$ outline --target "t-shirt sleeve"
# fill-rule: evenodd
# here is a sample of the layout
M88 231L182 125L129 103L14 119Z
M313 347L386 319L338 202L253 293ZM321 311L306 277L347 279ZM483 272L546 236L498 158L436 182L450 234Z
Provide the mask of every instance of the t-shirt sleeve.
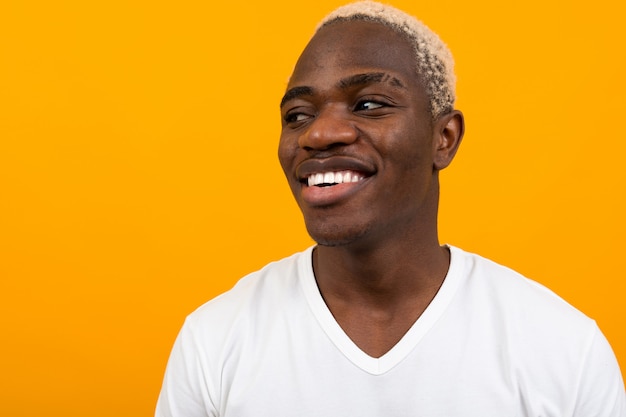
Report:
M589 348L579 381L577 401L575 408L574 417L626 417L626 395L620 370L615 356L608 342L597 326Z
M206 358L202 355L193 331L193 327L188 318L177 337L171 352L168 362L160 394L157 403L155 417L219 417L211 395L214 388L207 377Z

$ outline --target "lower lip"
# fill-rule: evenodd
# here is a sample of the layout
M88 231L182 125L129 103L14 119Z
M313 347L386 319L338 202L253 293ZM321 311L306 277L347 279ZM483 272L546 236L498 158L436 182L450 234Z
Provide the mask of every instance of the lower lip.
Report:
M322 187L302 185L301 195L304 202L311 206L327 206L340 203L352 195L366 182L368 178L366 178L357 182L344 183L331 186Z

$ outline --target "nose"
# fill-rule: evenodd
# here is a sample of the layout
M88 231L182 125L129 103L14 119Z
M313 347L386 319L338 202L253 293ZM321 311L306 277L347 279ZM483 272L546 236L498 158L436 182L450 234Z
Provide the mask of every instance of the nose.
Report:
M330 108L319 112L313 120L299 138L298 143L301 148L306 149L324 150L339 145L347 145L353 143L358 137L358 131L346 112L339 109Z

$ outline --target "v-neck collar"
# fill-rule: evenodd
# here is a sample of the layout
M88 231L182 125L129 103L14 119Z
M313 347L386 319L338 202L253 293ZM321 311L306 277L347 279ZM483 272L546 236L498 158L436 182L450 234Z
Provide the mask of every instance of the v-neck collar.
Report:
M462 280L463 260L462 251L452 246L448 246L450 250L450 265L442 286L424 312L405 334L398 343L382 356L378 358L371 357L363 351L350 339L337 322L325 303L319 291L314 275L312 265L312 257L313 247L308 248L300 258L298 267L301 284L309 307L322 328L337 349L356 366L368 373L375 375L380 375L386 373L407 357L410 353L442 315L454 296Z

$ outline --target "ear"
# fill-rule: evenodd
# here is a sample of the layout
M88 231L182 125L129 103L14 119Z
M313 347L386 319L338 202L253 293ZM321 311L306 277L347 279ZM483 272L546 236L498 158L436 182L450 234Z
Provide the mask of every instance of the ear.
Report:
M464 134L465 127L463 114L459 110L455 110L440 117L435 123L433 132L435 136L433 142L433 168L437 171L444 169L451 163L459 147Z

